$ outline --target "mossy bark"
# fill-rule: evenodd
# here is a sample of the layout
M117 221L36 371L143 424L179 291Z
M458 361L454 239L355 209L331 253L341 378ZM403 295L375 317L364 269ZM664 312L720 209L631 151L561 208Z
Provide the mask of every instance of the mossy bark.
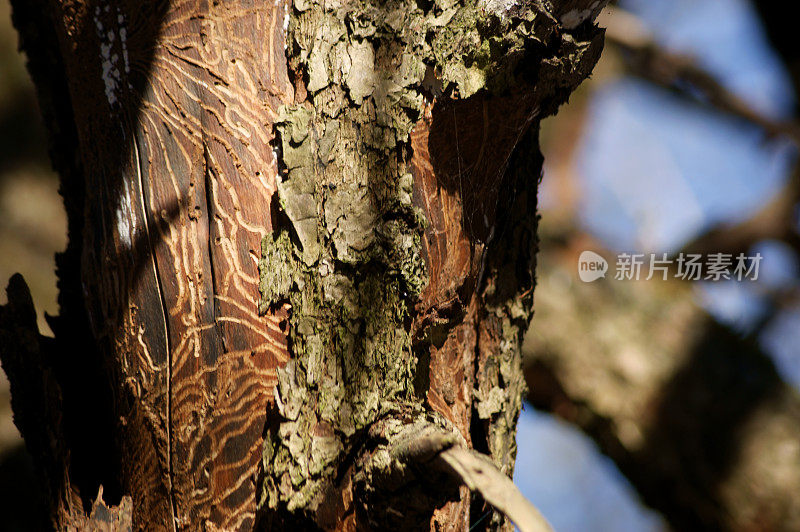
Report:
M551 6L537 3L497 4L476 1L402 2L341 4L306 0L295 3L288 20L287 53L295 87L295 102L282 108L276 124L280 167L276 232L263 239L261 270L262 311L286 308L292 358L277 374L275 422L265 440L260 510L271 524L314 524L328 528L356 526L399 527L398 516L365 504L375 487L363 482L366 455L390 438L371 429L390 418L416 422L423 418L454 433L460 440L489 454L507 475L513 471L516 423L525 387L520 368L520 341L531 314L536 244L536 190L541 168L537 139L538 121L553 111L589 72L601 49L600 33L589 21L570 33ZM477 521L487 510L465 492L442 498L431 480L424 511L396 508L406 521L433 527ZM426 483L420 478L401 474L380 489L396 492ZM505 526L502 516L494 515L483 526Z
M62 418L66 449L35 448L50 455L41 467L51 481L54 524L76 522L104 484L110 504L131 498L133 526L139 529L246 529L254 527L395 528L409 523L434 529L465 529L476 520L491 528L510 526L465 489L398 462L389 448L402 427L413 423L448 431L454 440L488 454L509 476L513 470L515 425L524 389L519 360L521 337L532 311L536 241L536 191L542 163L537 141L539 120L555 111L591 70L602 48L602 32L593 23L601 1L393 0L381 3L302 0L276 2L37 0L35 10L20 0L13 8L47 118L70 220L70 246L59 262L62 296L55 342L44 341L33 331L49 381L48 396L64 398L21 415L19 419ZM97 436L86 439L85 405L103 403ZM24 436L35 445L45 440L27 423ZM18 375L36 373L23 363Z

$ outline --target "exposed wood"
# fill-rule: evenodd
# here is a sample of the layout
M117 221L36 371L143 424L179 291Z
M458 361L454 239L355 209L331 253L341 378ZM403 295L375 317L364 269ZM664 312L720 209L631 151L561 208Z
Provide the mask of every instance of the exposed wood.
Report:
M138 459L122 461L122 490L134 496L136 520L181 524L208 522L235 528L252 521L255 509L255 484L262 433L276 365L286 360L286 340L278 325L281 318L257 316L257 257L261 239L270 229L270 201L277 169L270 144L272 119L279 104L292 99L282 48L283 4L254 7L244 2L221 5L191 1L166 4L127 2L117 5L92 2L52 3L70 90L86 181L83 238L83 282L95 335L102 348L117 390L120 454Z
M103 499L103 493L102 486L96 498L87 517L75 517L72 522L67 524L66 529L70 531L113 532L130 532L133 530L132 499L128 496L123 497L121 504L117 507L108 507Z
M369 526L381 512L363 505L359 493L376 491L358 470L379 439L379 424L421 414L459 433L465 444L489 455L501 474L511 475L515 453L514 432L524 386L518 358L522 334L531 312L536 244L535 194L542 163L538 150L538 120L552 113L590 72L602 49L602 34L591 21L604 2L574 1L551 4L467 1L427 6L410 1L384 5L194 0L133 1L39 0L37 13L15 1L42 101L64 94L48 120L70 218L70 248L62 258L64 297L51 353L61 359L19 369L17 375L53 372L55 384L63 385L66 435L83 427L80 417L93 399L108 405L94 445L77 446L85 460L70 464L67 450L39 448L49 475L64 470L82 482L53 491L66 493L73 507L103 509L101 484L114 512L132 512L133 528L170 530L322 527L344 529ZM463 530L489 507L459 487L421 500L416 517L433 529ZM79 371L69 369L68 347L86 346ZM94 471L86 460L102 442L105 461ZM512 525L496 513L481 526L507 529ZM43 27L53 30L41 48L32 37ZM477 49L487 34L499 48ZM85 391L72 376L89 375ZM63 407L53 398L51 416ZM113 399L102 402L106 385Z

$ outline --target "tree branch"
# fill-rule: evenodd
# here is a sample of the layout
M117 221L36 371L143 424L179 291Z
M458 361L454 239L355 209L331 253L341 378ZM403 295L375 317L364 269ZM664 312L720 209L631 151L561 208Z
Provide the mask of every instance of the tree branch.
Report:
M680 87L679 82L687 82L702 93L707 99L707 103L719 110L745 120L761 127L769 136L784 136L800 148L800 125L795 121L782 121L771 118L755 109L751 105L728 89L712 74L698 65L693 57L668 51L656 43L645 26L635 15L616 7L609 7L600 17L599 23L606 28L606 40L629 54L630 58L628 63L632 71L654 83L689 94L686 90Z
M744 338L717 322L695 303L691 283L663 282L568 284L562 280L572 275L564 269L574 267L581 249L598 247L581 239L558 248L543 238L542 249L551 249L541 255L535 317L524 348L530 402L577 425L595 440L602 451L614 460L649 505L661 511L675 529L778 530L800 527L800 507L794 494L800 490L800 395L778 375L772 361L751 338Z
M481 495L483 499L511 520L523 532L548 532L553 530L538 510L520 492L509 477L502 473L489 457L465 447L454 433L449 433L430 423L419 423L410 426L399 433L389 445L391 455L402 462L415 464L419 466L429 465L447 473L452 480L465 485L471 490Z
M454 446L440 453L438 459L446 463L449 467L453 476L472 490L477 492L490 504L509 518L523 532L547 532L553 530L537 509L520 492L513 482L491 463L486 456L463 447Z

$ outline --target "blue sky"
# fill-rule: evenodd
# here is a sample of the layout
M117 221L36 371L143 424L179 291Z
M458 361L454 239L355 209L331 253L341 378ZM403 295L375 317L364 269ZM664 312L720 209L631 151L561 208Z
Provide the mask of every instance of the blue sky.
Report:
M685 241L716 222L745 220L778 190L787 177L797 155L785 140L767 140L758 128L706 108L635 78L621 78L603 86L592 95L587 125L577 151L577 164L584 200L581 210L583 227L614 251L667 252L678 250ZM662 529L660 518L640 505L634 490L586 436L557 419L528 408L521 417L517 439L519 450L515 480L525 495L538 506L557 531L645 531ZM673 51L691 54L729 88L762 112L781 119L790 116L795 104L790 80L768 41L753 6L746 0L624 0L621 6L637 14L649 27L657 41ZM764 309L761 294L764 288L792 282L798 258L781 243L764 241L754 250L764 254L760 283L708 283L697 286L698 301L718 318L746 331ZM800 309L783 313L760 338L784 377L800 387Z

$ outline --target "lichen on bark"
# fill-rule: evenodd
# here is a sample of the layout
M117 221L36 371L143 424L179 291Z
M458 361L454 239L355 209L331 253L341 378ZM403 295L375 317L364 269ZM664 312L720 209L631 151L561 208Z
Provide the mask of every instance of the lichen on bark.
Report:
M270 428L265 441L263 460L264 480L259 506L278 515L293 515L319 523L319 511L341 477L342 458L362 446L367 429L378 420L424 404L425 397L419 390L416 341L431 336L412 332L416 304L428 282L422 242L426 223L424 212L412 203L413 190L411 132L438 99L461 100L480 94L505 94L522 86L541 91L540 105L555 107L549 92L568 91L585 75L586 51L597 47L595 41L579 42L558 34L559 24L546 5L536 2L508 3L500 7L481 0L438 0L427 6L411 0L393 0L383 3L294 0L287 32L287 59L295 80L295 104L283 107L276 122L276 151L282 166L278 187L281 228L264 238L260 265L262 310L287 305L292 360L278 372L275 400L281 421ZM492 336L498 347L477 361L476 404L479 418L488 424L489 449L508 474L513 467L513 455L507 459L501 447L510 450L524 386L519 369L519 345L523 323L530 317L530 298L521 303L517 293L493 290L492 303L481 312L488 318L479 334ZM543 71L548 85L544 91L529 80ZM489 267L501 268L492 254ZM526 118L518 137L532 123ZM525 287L534 283L529 271Z
M536 189L529 186L530 177L540 172L543 160L538 148L538 131L531 130L520 143L509 170L507 195L513 198L499 222L504 229L487 255L487 282L482 294L484 311L479 328L479 352L475 391L475 409L478 419L472 423L482 423L488 452L500 469L510 476L513 472L516 450L516 425L527 387L520 370L522 340L533 314L533 291L535 286L536 252L538 248L537 232L538 224Z
M265 439L264 464L271 473L267 478L263 503L274 509L282 502L288 511L301 510L313 512L325 494L342 452L350 449L353 436L371 424L384 412L411 399L414 364L408 332L402 326L407 310L400 279L377 268L354 275L344 275L325 262L308 266L303 261L301 251L284 229L272 240L270 236L263 242L262 293L273 298L272 305L286 300L291 306L291 326L289 331L294 357L280 372L275 395L278 412L285 421ZM285 282L287 274L291 274L291 282Z

